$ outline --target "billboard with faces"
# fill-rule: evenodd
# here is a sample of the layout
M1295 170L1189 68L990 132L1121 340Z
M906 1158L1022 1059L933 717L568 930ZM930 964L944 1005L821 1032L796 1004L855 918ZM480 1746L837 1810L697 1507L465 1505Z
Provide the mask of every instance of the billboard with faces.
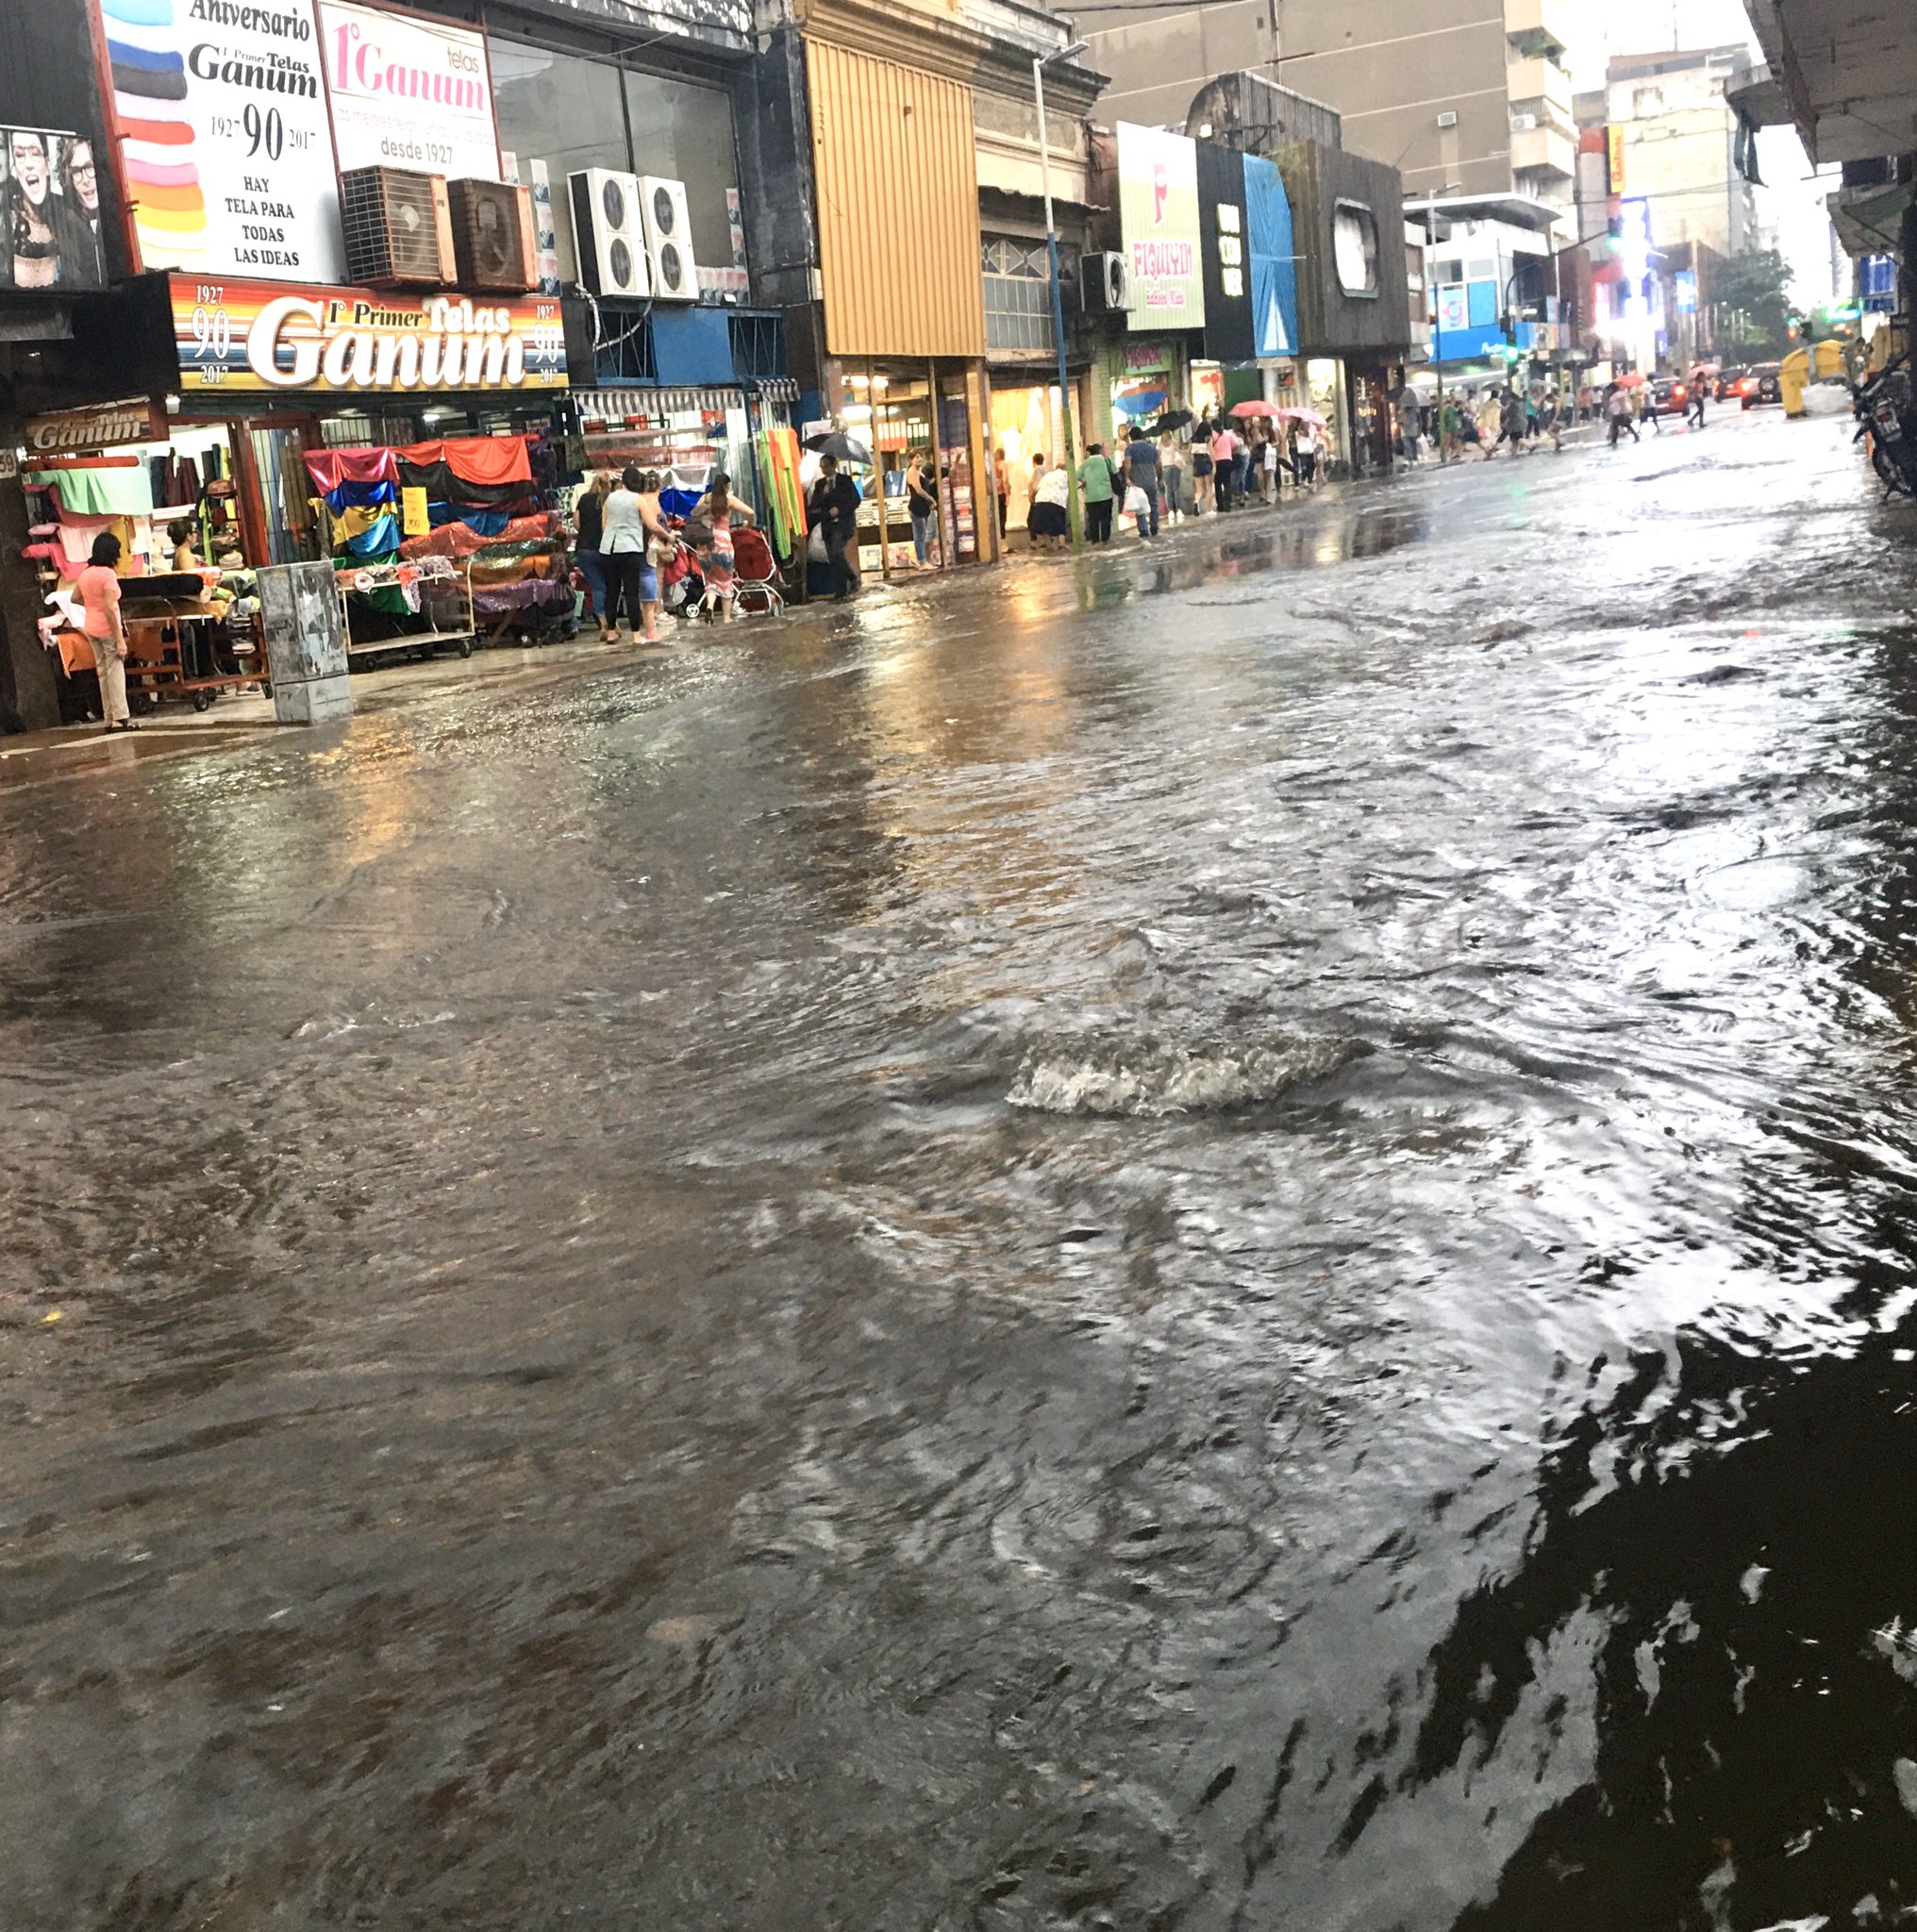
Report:
M29 293L42 291L57 293L102 289L107 282L101 217L100 159L92 138L73 129L14 126L0 128L0 290Z

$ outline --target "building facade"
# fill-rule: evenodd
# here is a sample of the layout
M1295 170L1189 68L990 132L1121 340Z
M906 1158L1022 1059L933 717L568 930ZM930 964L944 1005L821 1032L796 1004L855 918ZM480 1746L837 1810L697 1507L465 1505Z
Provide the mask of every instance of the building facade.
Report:
M1568 209L1572 194L1575 132L1566 56L1574 29L1570 0L1507 0L1489 8L1459 8L1452 0L1247 0L1242 5L1158 7L1117 0L1108 7L1080 4L1070 8L1091 47L1088 59L1111 78L1105 110L1154 125L1183 125L1184 101L1219 74L1242 69L1338 110L1347 150L1397 167L1410 197L1515 191Z

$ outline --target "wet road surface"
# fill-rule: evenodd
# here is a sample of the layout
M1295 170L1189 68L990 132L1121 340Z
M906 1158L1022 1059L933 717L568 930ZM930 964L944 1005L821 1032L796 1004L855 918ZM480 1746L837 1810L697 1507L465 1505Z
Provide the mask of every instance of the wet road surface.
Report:
M1917 1905L1917 1239L1912 1239L1917 523L1874 505L1840 426L1761 416L1631 449L1429 474L1162 547L902 594L575 680L432 693L337 732L0 797L0 1105L8 1174L0 1342L0 1777L8 1928L1748 1928L1893 1924Z

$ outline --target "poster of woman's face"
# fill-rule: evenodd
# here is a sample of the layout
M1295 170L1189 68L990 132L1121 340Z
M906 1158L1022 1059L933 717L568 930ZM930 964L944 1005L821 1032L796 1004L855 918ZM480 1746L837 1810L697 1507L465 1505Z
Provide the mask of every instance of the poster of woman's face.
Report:
M0 289L69 291L100 289L105 281L101 242L98 166L93 143L81 134L42 129L0 128Z

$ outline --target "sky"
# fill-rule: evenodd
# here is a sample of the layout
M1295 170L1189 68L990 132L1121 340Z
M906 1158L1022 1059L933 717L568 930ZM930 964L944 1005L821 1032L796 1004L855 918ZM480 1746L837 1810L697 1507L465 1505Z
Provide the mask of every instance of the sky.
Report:
M1676 47L1694 49L1742 42L1758 53L1742 0L1610 0L1607 6L1578 11L1589 24L1590 40L1570 49L1575 83L1581 88L1600 87L1609 56ZM1803 146L1792 129L1765 130L1759 137L1759 167L1770 193L1763 217L1776 225L1780 248L1792 268L1796 297L1809 305L1823 301L1831 295L1830 227L1825 201L1835 180L1813 180Z

